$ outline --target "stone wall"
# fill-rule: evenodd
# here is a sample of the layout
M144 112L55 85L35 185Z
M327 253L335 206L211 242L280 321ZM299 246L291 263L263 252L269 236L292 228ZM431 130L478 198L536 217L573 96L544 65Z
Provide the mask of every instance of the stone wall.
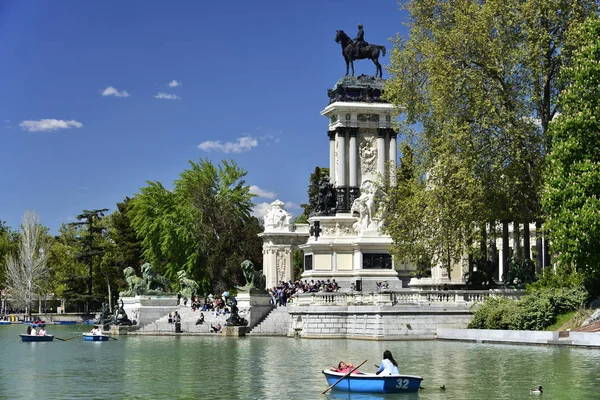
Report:
M381 340L420 339L433 339L438 328L466 328L472 317L471 311L467 308L446 309L430 306L413 306L405 307L383 306L318 306L314 307L289 307L292 323L289 335L293 335L308 338L353 338Z
M174 295L166 295L164 296L145 296L123 297L123 307L129 318L129 319L137 321L139 326L151 323L173 311L177 306L177 297Z

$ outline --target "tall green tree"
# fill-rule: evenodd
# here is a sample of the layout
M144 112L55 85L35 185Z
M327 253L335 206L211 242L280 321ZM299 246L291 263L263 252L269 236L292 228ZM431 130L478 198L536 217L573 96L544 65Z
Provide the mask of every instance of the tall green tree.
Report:
M207 160L196 162L190 162L190 168L182 172L179 179L175 181L173 191L168 191L160 182L149 182L133 200L131 208L127 213L138 236L142 241L145 258L156 266L171 279L175 279L177 271L183 269L195 280L201 281L205 290L221 290L241 283L240 263L247 258L257 265L260 261L261 240L255 235L261 231L259 221L250 215L253 195L243 179L247 172L232 161L224 161L217 167Z
M85 210L80 214L76 216L77 222L71 223L71 225L78 226L86 226L82 231L81 238L83 245L81 250L78 256L81 261L88 265L89 269L88 284L88 296L92 296L93 292L93 280L94 264L99 262L101 257L105 252L99 241L106 228L100 222L108 209L98 209L94 210Z
M542 166L551 143L546 134L547 124L557 112L557 95L561 88L556 76L562 66L569 63L570 49L565 39L566 32L581 21L597 7L594 1L566 0L558 2L551 0L494 0L483 2L472 0L411 0L402 4L410 14L408 40L398 37L391 57L390 76L385 91L387 99L403 109L402 138L413 148L417 167L416 179L426 178L426 184L414 186L411 199L422 204L424 218L422 231L428 231L430 256L449 265L460 260L465 251L476 254L482 249L472 244L485 240L485 224L503 221L530 222L543 219L540 203ZM409 239L412 227L403 222L412 216L396 213L387 221L396 244ZM405 210L417 209L420 204L415 204ZM419 254L404 254L416 258Z
M309 180L308 195L308 204L300 204L303 209L303 214L305 218L298 221L306 221L311 215L311 213L315 211L317 205L319 193L319 183L322 177L326 176L328 177L330 172L329 169L330 168L318 167L318 165L310 176Z
M562 92L560 97L562 112L550 125L550 132L553 145L545 173L546 183L542 201L547 214L547 227L561 268L569 272L583 274L589 290L596 295L600 293L600 80L600 19L594 17L585 23L573 36L573 43L576 49L571 64L563 69L563 80L569 87Z
M48 249L49 251L48 264L50 272L52 290L58 298L75 299L87 292L87 287L89 275L88 267L80 262L78 255L83 251L83 244L80 238L80 227L67 224L63 224L59 229L58 234L48 241Z

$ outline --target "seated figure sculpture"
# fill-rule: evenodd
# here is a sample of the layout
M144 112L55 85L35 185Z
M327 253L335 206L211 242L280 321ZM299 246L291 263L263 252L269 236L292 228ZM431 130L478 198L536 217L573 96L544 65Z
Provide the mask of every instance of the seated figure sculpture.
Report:
M134 323L128 318L127 314L124 309L124 304L122 298L121 300L121 304L117 309L115 312L114 317L112 323L115 325L131 325Z

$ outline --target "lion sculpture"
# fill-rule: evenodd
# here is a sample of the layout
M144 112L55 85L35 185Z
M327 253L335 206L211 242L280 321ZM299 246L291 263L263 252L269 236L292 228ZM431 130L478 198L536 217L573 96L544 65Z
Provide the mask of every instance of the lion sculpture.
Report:
M177 277L181 294L187 298L192 299L192 294L197 293L199 289L199 286L197 282L193 280L188 278L185 270L181 270L177 272Z

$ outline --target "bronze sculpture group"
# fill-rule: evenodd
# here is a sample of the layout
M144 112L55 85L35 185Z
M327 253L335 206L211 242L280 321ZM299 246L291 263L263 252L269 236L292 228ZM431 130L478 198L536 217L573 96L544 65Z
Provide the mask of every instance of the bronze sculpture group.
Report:
M342 30L337 30L335 39L336 43L341 43L342 53L346 62L346 77L349 72L349 67L351 67L353 77L354 75L354 60L368 59L372 60L376 67L376 72L375 77L382 78L382 67L378 60L380 55L385 56L386 52L386 48L380 45L370 44L364 41L364 35L363 24L358 24L358 34L353 40Z

